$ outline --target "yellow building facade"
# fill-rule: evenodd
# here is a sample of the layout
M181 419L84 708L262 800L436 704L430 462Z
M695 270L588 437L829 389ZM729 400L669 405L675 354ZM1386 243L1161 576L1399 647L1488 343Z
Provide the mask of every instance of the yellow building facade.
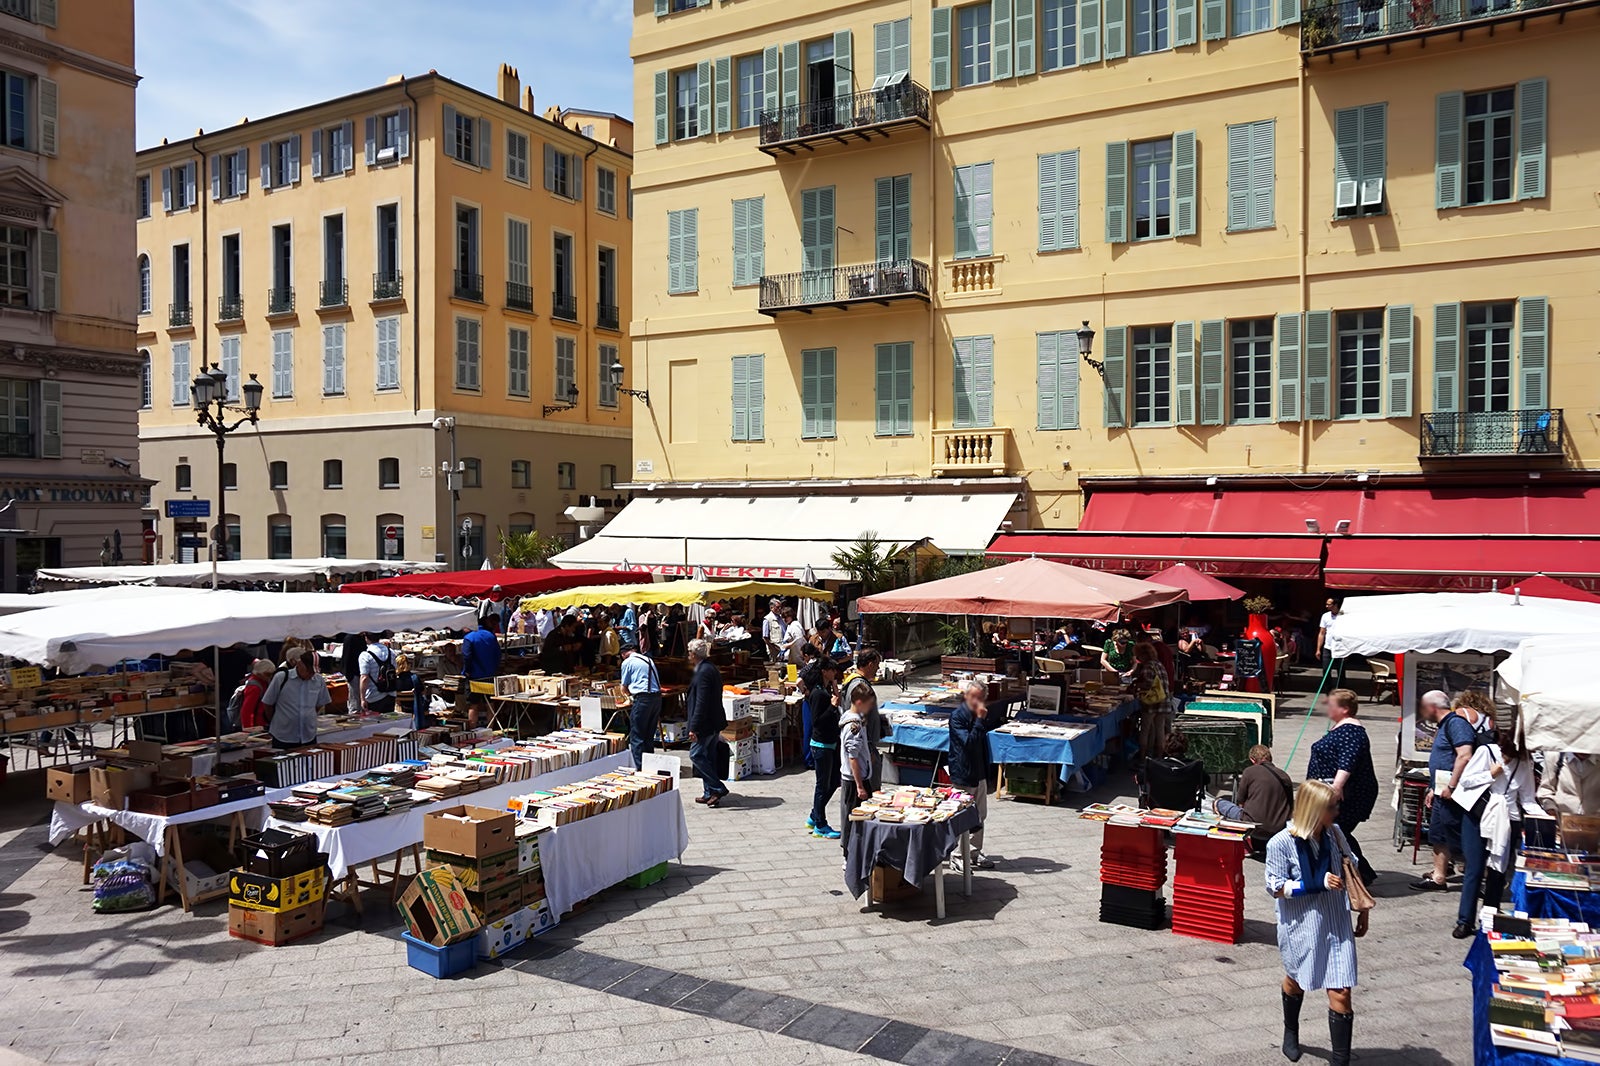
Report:
M0 89L6 99L0 121L0 381L0 592L25 591L38 569L140 557L140 518L150 484L137 475L139 365L134 355L135 299L125 264L133 257L134 18L132 0L97 0L59 5L53 0L26 0L0 5Z
M1592 348L1600 224L1587 165L1600 133L1585 117L1600 26L1582 6L1300 4L1297 0L1002 0L985 3L686 3L640 4L634 26L635 106L640 119L633 367L658 399L636 430L634 482L661 495L692 494L711 481L757 496L793 480L847 495L1015 491L1014 530L1097 528L1088 501L1101 493L1162 490L1213 496L1293 485L1496 486L1581 482L1599 460ZM1192 530L1154 515L1130 529L1165 532L1307 533L1303 515L1279 495L1280 518L1253 527L1216 516ZM1120 570L1185 557L1167 545ZM1350 512L1355 534L1397 532Z
M512 68L502 67L494 97L432 73L139 152L140 343L147 370L140 450L156 501L217 498L220 472L233 557L434 558L471 567L496 550L497 532L537 531L576 540L580 530L563 512L591 497L612 508L629 459L630 407L620 401L613 369L628 352L630 233L631 127L617 116L540 111ZM260 423L232 434L221 471L212 436L195 424L188 382L206 365L222 365L235 392L252 375L265 386ZM162 559L205 558L205 521L158 518ZM454 501L447 473L454 458L458 479Z

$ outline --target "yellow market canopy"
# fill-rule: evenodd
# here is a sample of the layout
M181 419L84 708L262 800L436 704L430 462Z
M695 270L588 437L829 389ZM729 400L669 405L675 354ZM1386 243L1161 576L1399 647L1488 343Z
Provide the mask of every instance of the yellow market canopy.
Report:
M834 598L831 592L796 583L751 581L739 582L683 581L624 585L584 586L527 598L522 601L523 610L551 609L587 606L605 606L634 603L650 603L670 605L708 604L723 599L738 599L746 597L794 597L825 601Z

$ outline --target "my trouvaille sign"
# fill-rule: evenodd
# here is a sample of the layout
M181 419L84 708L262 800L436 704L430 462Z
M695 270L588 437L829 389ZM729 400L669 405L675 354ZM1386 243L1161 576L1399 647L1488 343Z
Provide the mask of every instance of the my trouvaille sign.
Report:
M148 503L150 498L149 490L141 487L55 487L33 486L0 486L0 501L14 500L20 503L57 504L103 504Z

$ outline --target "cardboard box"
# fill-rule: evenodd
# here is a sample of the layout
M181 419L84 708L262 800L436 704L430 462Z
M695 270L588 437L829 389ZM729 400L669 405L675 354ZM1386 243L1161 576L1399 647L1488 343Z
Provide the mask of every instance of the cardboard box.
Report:
M46 795L48 799L71 804L80 804L90 801L92 792L91 772L92 767L88 764L50 769L47 773L47 784Z
M459 806L425 815L423 826L423 845L429 850L470 858L480 858L499 855L516 849L514 834L516 819L510 812L469 806Z
M229 905L262 911L281 911L292 910L324 898L326 893L326 869L320 867L283 878L275 878L238 869L231 871L228 878Z
M185 756L181 757L165 758L157 764L157 779L172 780L183 780L193 777L193 758Z
M146 788L130 792L127 797L128 810L168 817L190 811L193 807L194 796L188 781L159 781Z
M547 902L547 892L545 882L541 873L532 873L521 878L521 898L523 906L531 907Z
M185 862L181 869L170 871L169 883L174 890L182 889L191 901L225 894L229 889L230 871L224 869L220 872L203 860L193 859Z
M751 699L749 695L736 695L725 692L722 697L723 706L726 716L731 724L750 715Z
M469 903L466 894L453 872L446 867L421 871L397 900L397 906L411 936L423 943L438 947L463 941L473 937L484 925Z
M468 859L447 853L429 850L426 855L427 868L447 867L452 870L463 888L470 893L485 892L495 889L517 877L519 872L519 851L515 849L502 854L479 859Z
M163 747L159 742L131 740L124 745L128 759L138 762L156 764L164 761Z
M281 946L314 934L323 928L326 900L321 899L287 911L262 911L229 904L229 932L231 936L271 946Z
M875 866L872 872L869 884L869 900L874 904L903 900L917 895L921 891L918 887L907 882L898 870L884 866Z
M535 912L530 908L520 908L508 916L486 924L476 940L476 953L478 959L495 959L520 946L527 941L532 934L535 921Z
M479 918L484 922L494 921L508 916L523 905L523 885L521 879L515 879L483 892L467 891L466 896L468 904Z
M525 873L541 868L540 843L542 836L547 829L530 822L518 821L515 832L518 850L518 873Z
M96 805L113 810L125 809L128 795L149 787L154 781L154 767L133 768L108 765L104 767L97 767L90 770L90 800Z

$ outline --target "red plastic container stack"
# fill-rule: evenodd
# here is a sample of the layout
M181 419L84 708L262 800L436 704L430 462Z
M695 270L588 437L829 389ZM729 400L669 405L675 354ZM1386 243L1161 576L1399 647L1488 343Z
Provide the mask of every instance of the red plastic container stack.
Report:
M1235 944L1242 941L1244 918L1244 889L1243 860L1247 845L1245 840L1176 833L1172 929L1174 933L1217 942Z
M1159 893L1167 878L1165 832L1156 828L1112 825L1108 822L1105 826L1101 868L1102 896L1100 921L1149 929L1159 928L1166 919L1166 899Z

